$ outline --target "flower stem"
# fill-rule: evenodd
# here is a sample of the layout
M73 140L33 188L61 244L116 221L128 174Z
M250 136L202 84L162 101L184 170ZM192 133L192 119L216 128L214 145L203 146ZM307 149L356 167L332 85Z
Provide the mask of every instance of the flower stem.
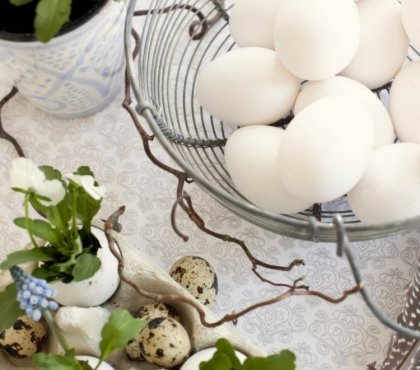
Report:
M29 215L29 205L30 193L26 193L24 201L24 202L25 222L27 231L28 231L30 239L32 243L35 248L38 248L39 246L36 241L32 233L31 228L30 220Z
M77 191L73 191L72 194L72 229L73 237L76 238L78 237L77 218L77 198L78 196Z
M68 344L59 328L58 328L56 323L49 310L48 309L44 309L42 313L44 318L48 325L50 329L57 338L60 343L66 354L71 350Z

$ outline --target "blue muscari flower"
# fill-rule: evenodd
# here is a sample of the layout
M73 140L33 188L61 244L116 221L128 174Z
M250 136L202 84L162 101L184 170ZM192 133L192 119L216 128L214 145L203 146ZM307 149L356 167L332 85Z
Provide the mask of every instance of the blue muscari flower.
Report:
M56 295L56 291L48 286L47 281L33 277L17 266L13 266L10 271L13 278L16 283L18 293L17 294L17 299L20 303L20 307L26 312L26 315L37 321L42 317L42 310L47 309L55 310L58 308L58 304L54 300L50 300Z

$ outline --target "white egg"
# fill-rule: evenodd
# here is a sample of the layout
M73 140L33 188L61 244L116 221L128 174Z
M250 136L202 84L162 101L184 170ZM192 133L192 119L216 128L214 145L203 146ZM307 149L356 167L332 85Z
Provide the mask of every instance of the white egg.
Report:
M225 156L226 166L231 177L238 190L249 200L264 210L282 213L295 213L303 210L309 207L311 203L297 198L284 188L278 176L277 163L277 154L285 133L284 129L268 126L247 126L236 131L229 137L225 147Z
M401 22L401 7L397 0L358 0L356 3L359 11L361 23L361 34L359 46L355 56L342 73L342 75L349 77L358 81L371 89L379 88L389 82L399 70L404 62L408 51L409 43L408 39Z
M358 101L340 97L327 97L310 105L300 112L292 121L287 129L278 153L278 169L285 188L296 196L313 203L330 201L343 195L355 185L363 174L366 167L374 145L374 126L370 115Z
M408 218L420 215L420 145L412 143L400 143L383 147L375 151L371 157L369 164L365 173L357 185L348 193L348 197L351 207L355 214L363 223L372 224L399 221Z
M420 106L419 102L420 90L420 61L416 61L405 66L398 74L394 80L390 93L389 104L389 108L396 132L399 139L404 142L413 142L420 143Z
M273 30L279 7L281 2L278 0L237 0L230 15L229 22L230 31L232 36L238 45L242 47L253 46L257 46L267 48L274 49Z
M263 124L270 124L280 119L290 111L295 101L300 88L299 80L284 69L276 54L273 50L255 47L237 49L218 57L203 69L198 76L195 88L195 95L204 109L217 118L227 122L240 125Z
M284 66L292 73L302 79L311 80L321 80L334 76L345 68L354 56L358 46L360 35L360 20L354 0L279 0L280 5L274 28L274 38L275 48Z
M200 351L196 353L189 357L187 361L183 364L180 370L198 370L199 368L200 363L206 361L210 360L215 352L216 352L216 348L209 348ZM243 354L241 352L235 351L235 354L242 364L243 363L247 357Z
M89 356L79 355L75 357L79 360L85 361L93 368L95 368L97 365L99 361L99 359L95 357ZM98 370L115 370L114 368L105 362L104 362L99 366Z
M342 76L336 76L329 79L321 81L312 81L306 84L299 95L294 108L294 113L298 114L302 109L316 101L329 96L334 96L349 97L358 100L370 113L375 126L375 148L393 143L395 139L395 134L391 119L385 107L376 95L363 85L358 82Z
M416 49L420 50L420 0L402 0L401 5L401 14L403 26L412 44Z

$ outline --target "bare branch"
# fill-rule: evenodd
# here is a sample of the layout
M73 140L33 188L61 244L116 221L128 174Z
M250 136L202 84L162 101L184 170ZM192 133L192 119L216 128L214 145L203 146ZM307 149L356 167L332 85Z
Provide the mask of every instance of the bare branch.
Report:
M9 101L18 93L18 89L14 86L9 93L0 101L0 138L4 139L10 142L14 147L16 151L20 157L25 157L24 151L16 139L4 130L2 119L1 116L2 110L5 105Z

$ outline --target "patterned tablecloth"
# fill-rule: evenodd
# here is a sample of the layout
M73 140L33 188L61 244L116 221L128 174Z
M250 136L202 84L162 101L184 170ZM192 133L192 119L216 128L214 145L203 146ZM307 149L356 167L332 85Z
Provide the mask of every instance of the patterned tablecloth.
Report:
M176 179L154 166L145 155L140 138L129 116L121 107L122 93L104 111L84 119L62 120L51 117L33 107L19 94L6 106L2 117L5 128L19 140L27 156L39 164L50 164L67 173L82 165L91 166L100 182L106 186L108 192L99 216L106 217L122 204L128 207L123 219L123 234L139 249L151 256L166 271L175 260L185 255L197 255L206 258L214 267L218 275L220 287L216 310L220 314L231 312L256 301L274 296L281 290L260 282L252 273L250 263L244 254L236 245L223 242L200 232L179 210L178 221L180 229L191 237L186 244L173 232L170 222L170 210L175 199ZM366 369L366 364L383 359L390 334L368 310L360 296L352 296L339 305L331 305L316 298L294 297L280 303L254 311L239 320L237 328L256 343L272 352L284 348L289 348L296 352L299 370ZM296 258L305 259L306 266L296 268L289 274L267 272L267 276L277 281L290 282L303 274L310 287L331 295L339 295L343 290L352 286L353 280L348 264L335 256L335 246L331 244L315 243L286 238L258 228L242 220L222 207L192 183L186 189L192 196L197 209L211 229L228 234L245 241L253 253L261 259L274 263L286 264ZM370 293L389 316L395 318L403 306L406 287L414 273L420 253L419 229L408 231L379 240L353 244L353 248ZM21 247L28 241L27 236L13 224L13 218L22 214L21 196L9 190L8 174L12 160L18 156L7 141L0 141L0 260L8 253ZM0 95L4 95L11 89L11 83L0 69ZM163 161L171 162L157 143L152 143L152 149Z

